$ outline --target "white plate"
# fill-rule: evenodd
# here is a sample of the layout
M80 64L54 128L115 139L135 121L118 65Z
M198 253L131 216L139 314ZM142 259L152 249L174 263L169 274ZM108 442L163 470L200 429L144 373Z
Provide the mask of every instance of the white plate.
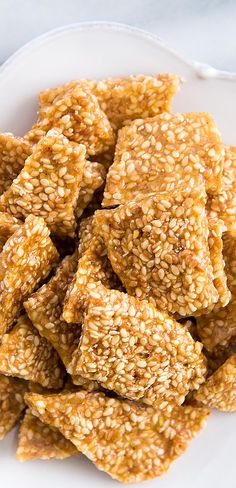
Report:
M36 117L36 94L43 89L79 77L101 78L111 76L144 73L151 74L161 71L175 72L187 80L175 99L173 109L177 111L211 111L222 133L225 142L236 144L235 120L236 116L236 75L219 72L211 68L184 60L176 53L168 48L159 40L153 36L140 30L117 24L91 23L70 26L50 32L26 45L7 61L0 70L0 131L11 131L17 134L24 134ZM187 453L174 463L167 475L144 483L140 486L148 488L203 488L222 488L223 484L228 488L235 488L235 439L236 415L214 412L209 419L207 427L191 443ZM110 488L118 486L117 482L95 468L92 464L82 456L68 459L64 461L32 461L21 464L14 459L16 440L16 431L12 431L0 445L0 482L2 487L38 488L54 486L61 488L83 487L94 488Z

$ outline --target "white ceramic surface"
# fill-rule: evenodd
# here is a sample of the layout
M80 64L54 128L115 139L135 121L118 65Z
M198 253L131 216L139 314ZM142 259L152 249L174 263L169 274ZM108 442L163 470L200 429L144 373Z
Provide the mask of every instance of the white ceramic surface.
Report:
M116 24L93 23L69 26L49 33L31 42L16 53L0 70L0 131L10 131L22 135L35 119L37 106L36 95L40 90L77 77L104 78L102 77L142 73L155 73L159 71L176 72L186 80L175 99L173 107L173 111L208 110L212 113L222 133L225 142L236 144L235 122L236 112L236 75L230 76L185 60L173 51L165 47L161 41L149 34L139 30ZM235 445L236 415L214 412L208 420L207 428L192 441L186 454L175 462L167 475L162 478L144 482L141 486L148 488L222 488L223 484L229 488L235 488ZM6 488L32 488L52 487L63 488L85 487L92 488L112 488L119 485L106 475L97 471L93 465L82 456L68 459L64 461L33 461L22 464L14 459L16 436L16 429L0 444L0 486Z
M124 0L39 0L35 1L29 0L0 0L0 65L14 52L25 43L51 29L76 22L93 21L114 21L124 23L144 29L166 40L170 46L174 46L179 52L192 59L207 63L218 68L236 71L236 38L235 34L236 4L235 0Z

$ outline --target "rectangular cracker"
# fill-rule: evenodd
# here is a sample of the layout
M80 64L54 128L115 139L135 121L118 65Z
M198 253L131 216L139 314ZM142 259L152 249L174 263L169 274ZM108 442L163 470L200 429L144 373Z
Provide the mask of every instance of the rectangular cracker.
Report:
M27 409L26 411L20 427L18 443L16 454L16 458L21 461L24 461L34 459L64 459L78 453L76 447L68 440L55 428L47 425L31 413L30 409Z
M43 421L59 429L64 436L68 439L100 469L119 481L129 483L142 481L161 475L167 471L172 462L186 450L188 443L198 432L202 428L209 413L209 409L187 406L162 410L143 406L138 403L120 399L110 398L101 393L90 393L83 391L75 393L63 393L59 395L45 396L30 393L26 394L26 400L32 411L36 415Z
M158 405L162 402L176 403L181 404L188 392L192 389L197 389L204 380L204 376L206 372L206 362L204 356L200 354L202 346L193 340L190 334L177 322L165 313L156 310L153 305L145 301L141 301L117 290L109 290L100 285L90 292L89 304L83 325L81 341L73 356L69 370L70 374L79 374L90 380L96 380L105 388L110 389L122 396L132 399L146 398L147 390L154 385L153 404Z
M207 205L208 211L210 217L216 217L223 220L226 230L230 232L235 233L236 229L236 147L230 146L225 146L225 152L224 165L222 177L223 183L223 187L219 195L209 195Z
M102 235L113 270L118 276L129 294L133 295L141 299L145 298L152 301L157 308L179 316L190 316L197 312L204 313L204 309L214 305L219 300L219 295L214 283L214 275L208 240L209 232L205 208L206 198L204 186L178 191L157 193L144 197L138 201L129 203L112 210L97 211L95 215L96 231Z
M7 190L7 189L20 172L24 165L25 161L32 151L32 146L30 142L21 137L16 137L10 133L2 133L0 136L0 195Z
M194 397L196 400L209 407L218 409L223 411L227 411L236 412L236 354L234 354L225 361L206 381L195 394Z
M61 388L63 384L63 380L65 372L57 353L49 342L44 338L42 338L37 330L32 324L27 315L22 315L18 320L16 324L10 332L4 335L0 347L0 373L10 376L15 376L26 380L30 380L36 383L39 383L46 388Z
M78 345L81 333L81 327L77 324L69 324L61 319L63 307L63 303L66 293L67 288L72 279L77 266L77 254L65 258L57 269L55 275L51 278L49 282L45 284L24 303L24 306L30 319L42 337L46 338L53 346L57 351L66 368L71 361L72 354Z
M59 130L70 140L77 143L82 143L86 146L86 150L89 155L95 155L106 151L109 147L114 145L115 141L114 133L107 117L101 109L97 99L92 93L87 84L77 83L58 90L56 88L56 96L49 101L41 101L37 121L30 131L26 134L26 138L33 143L38 142L46 133L50 129L55 128Z
M218 308L208 315L199 317L197 319L197 328L199 336L206 349L213 351L216 347L221 346L226 347L234 336L236 336L236 236L226 233L223 240L223 255L225 262L225 270L227 278L227 284L231 293L231 299L227 306Z
M108 172L104 194L103 207L126 203L134 200L136 196L152 192L172 190L179 186L196 186L200 176L204 176L207 192L212 193L218 193L221 189L224 158L224 148L214 122L209 113L197 113L174 114L164 113L152 118L136 120L128 126L120 130L116 147L114 162Z
M30 215L25 222L6 242L0 255L0 340L2 335L13 323L21 311L23 303L33 291L35 287L39 284L41 280L45 279L58 259L58 254L49 236L49 231L43 219L32 215Z
M0 374L0 440L2 440L6 435L15 425L18 421L22 412L25 408L24 395L27 388L26 382L21 381L15 378L11 378L4 375Z
M32 155L27 159L24 167L18 176L13 182L9 189L3 194L0 200L0 209L11 213L16 217L21 219L32 213L36 216L43 217L51 231L61 237L66 236L74 237L76 226L75 211L79 193L79 186L82 180L85 163L85 146L72 143L57 130L53 129L46 134L34 148Z

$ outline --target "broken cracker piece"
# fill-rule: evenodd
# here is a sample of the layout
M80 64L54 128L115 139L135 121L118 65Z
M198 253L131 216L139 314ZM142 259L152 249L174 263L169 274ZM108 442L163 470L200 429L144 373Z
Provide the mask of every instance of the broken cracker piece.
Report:
M20 172L24 165L25 161L32 151L32 146L30 142L21 137L14 137L14 135L10 133L2 133L0 136L0 195L5 191L6 191Z
M58 254L49 236L49 231L43 219L30 214L25 222L6 242L0 255L0 338L13 323L15 319L19 316L23 303L33 291L35 287L39 284L41 280L45 279L58 259Z
M64 370L57 353L48 341L40 336L37 330L32 324L27 315L22 315L18 320L16 324L11 331L3 336L0 348L0 372L9 376L13 376L39 383L46 388L52 388L56 389L63 386Z
M3 194L0 200L0 209L7 211L18 218L24 218L31 213L37 216L43 217L51 231L61 237L66 236L74 237L76 226L75 211L77 203L79 191L79 186L82 180L85 163L85 146L72 143L58 131L53 129L46 134L42 139L34 148L32 155L27 159L24 167L9 189Z
M224 411L236 411L236 353L228 359L211 375L195 394L194 397L196 400L201 402L209 407L215 408Z
M222 177L223 183L223 187L219 195L209 195L207 205L209 216L214 218L216 217L224 221L225 228L227 231L235 233L236 229L236 147L230 146L225 146L225 154L223 172Z
M224 148L214 122L208 113L198 113L172 114L164 113L152 118L136 120L128 126L120 130L116 147L114 162L108 172L104 194L103 207L129 203L141 194L176 189L176 187L195 187L203 174L207 192L212 193L219 193L222 185L222 175L224 160Z
M53 100L41 102L38 114L38 120L29 132L25 136L28 140L34 143L38 142L46 133L50 129L55 128L59 130L71 141L78 143L82 143L86 146L86 150L89 155L95 155L104 152L115 143L115 137L109 121L107 117L100 107L97 99L90 90L87 84L76 83L78 84L57 90L57 93Z
M225 271L227 278L227 285L231 293L231 299L227 306L218 309L205 316L197 317L197 328L200 339L207 350L212 351L218 346L222 346L226 347L230 342L232 338L236 335L236 237L229 233L225 233L223 240L223 255L225 262Z
M24 461L32 459L63 459L78 453L77 448L56 429L44 423L38 418L31 413L30 409L27 409L26 411L20 427L18 445L16 453L16 458L21 461Z
M57 351L66 368L71 361L72 354L78 345L81 333L81 327L77 324L69 324L62 320L61 316L63 308L63 303L67 288L72 279L77 266L77 254L65 258L57 269L55 275L51 278L49 282L45 284L24 303L24 306L30 319L42 337L45 337L53 346Z
M92 200L94 195L95 191L102 186L105 180L106 172L105 168L100 164L96 162L92 162L86 161L84 169L82 181L80 185L79 194L76 209L76 215L77 219L80 218L84 210Z
M164 192L149 195L114 209L97 211L95 215L96 231L103 237L109 258L114 271L120 279L129 294L141 299L149 299L157 308L179 316L191 316L212 306L218 301L219 295L214 283L214 271L208 242L209 230L205 208L206 198L204 186L194 188L187 188L181 191Z
M158 311L148 302L139 300L116 290L108 290L102 286L98 286L90 294L88 309L84 320L80 344L73 354L71 365L68 369L71 374L79 374L90 380L96 380L105 388L110 389L122 396L132 399L147 398L149 403L158 406L163 402L182 404L188 391L198 388L204 380L206 369L206 361L201 352L202 347L200 343L193 340L191 336L180 324L163 312ZM153 391L148 393L150 386Z
M22 381L15 378L11 378L4 375L0 374L0 440L2 440L9 431L14 427L18 420L21 414L25 407L24 394L27 389L27 383Z
M130 483L149 479L164 474L168 469L171 463L185 451L189 442L205 424L205 420L209 414L209 410L205 408L198 408L187 406L161 410L143 406L138 403L120 399L110 398L101 393L90 393L83 391L75 393L63 393L59 395L45 396L30 393L26 394L26 400L33 413L45 422L59 429L64 436L68 439L100 469L119 481Z
M108 259L104 243L101 237L94 235L94 236L88 248L79 260L76 273L68 289L64 304L63 313L63 317L66 322L71 323L69 322L79 323L83 322L84 313L88 304L90 293L101 283L108 288L121 288L121 284L118 278L115 274Z
M15 231L19 229L19 227L22 223L10 214L4 212L0 212L0 253L2 250L4 245L8 239Z

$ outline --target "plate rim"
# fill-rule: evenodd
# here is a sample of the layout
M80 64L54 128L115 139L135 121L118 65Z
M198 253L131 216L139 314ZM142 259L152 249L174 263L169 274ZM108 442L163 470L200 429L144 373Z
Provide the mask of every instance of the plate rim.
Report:
M150 41L161 48L166 50L187 66L193 70L197 76L204 79L209 78L222 79L230 81L236 81L236 72L230 71L219 70L208 64L193 60L182 54L177 50L168 45L166 41L158 35L132 25L113 21L87 21L83 22L79 22L66 24L56 28L49 30L25 43L6 59L0 67L0 76L4 75L4 74L19 57L31 49L41 45L48 39L58 38L62 34L74 31L82 31L88 29L94 29L98 30L104 28L108 30L113 30L130 33L138 36L139 37Z

